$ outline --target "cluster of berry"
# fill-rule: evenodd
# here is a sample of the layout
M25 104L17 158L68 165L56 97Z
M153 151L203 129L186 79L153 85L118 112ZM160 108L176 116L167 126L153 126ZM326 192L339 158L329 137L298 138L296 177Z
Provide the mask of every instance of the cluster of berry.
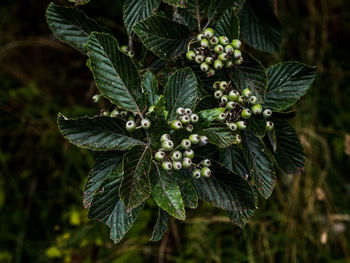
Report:
M189 108L184 108L180 107L176 109L177 119L171 122L170 127L174 130L178 130L184 128L189 132L192 132L193 130L193 124L197 123L199 120L199 116L196 114L191 112L193 111Z
M122 45L120 50L125 54L132 58L133 58L135 54L134 51L130 50L128 46L124 45Z
M232 40L232 42L229 41L228 37L224 36L216 37L213 28L207 28L201 33L197 35L196 42L199 43L198 47L188 51L186 54L186 58L199 64L202 71L206 72L208 77L214 75L216 70L221 70L224 66L228 68L232 68L234 64L238 65L242 64L243 60L242 54L239 48L241 47L241 41L237 39Z
M242 91L242 93L235 89L234 88L231 82L221 81L216 81L213 85L214 92L214 96L219 102L220 107L226 108L225 112L219 115L218 121L225 122L229 128L233 131L242 130L246 129L247 125L247 121L251 118L252 114L257 115L263 114L264 118L268 118L272 115L272 111L268 109L263 110L262 105L257 103L257 97L253 95L251 90L247 88ZM266 121L266 129L269 131L273 130L274 124L270 121ZM237 143L241 141L240 135L236 135Z

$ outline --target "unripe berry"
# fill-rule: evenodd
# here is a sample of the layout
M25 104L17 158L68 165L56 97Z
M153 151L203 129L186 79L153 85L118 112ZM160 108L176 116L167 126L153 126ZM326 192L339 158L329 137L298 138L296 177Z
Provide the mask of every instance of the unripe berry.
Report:
M263 116L266 118L267 118L271 117L272 113L273 112L269 109L265 109L263 112Z
M186 53L186 57L187 59L192 61L195 60L196 55L194 51L189 51Z
M244 97L243 96L239 96L238 101L238 103L243 104L244 104Z
M209 65L213 64L214 60L212 57L206 57L205 62Z
M260 104L256 104L254 105L253 105L251 109L253 113L253 114L257 115L261 114L263 109L262 110L262 106Z
M228 126L230 130L235 131L236 131L238 127L236 123L228 123L227 126Z
M182 124L186 124L185 125L190 123L190 117L186 115L185 115L181 117L180 120Z
M232 68L234 66L234 62L231 60L227 60L225 63L225 67L228 68Z
M200 138L198 134L193 134L189 136L189 139L192 144L198 144L200 142Z
M195 169L192 171L192 175L195 179L199 179L201 176L201 170L199 169Z
M229 43L229 39L225 36L220 36L219 39L220 44L224 45L228 45Z
M163 134L160 139L161 142L163 142L167 140L170 140L170 135L168 134Z
M185 155L183 156L191 159L195 158L194 157L194 151L191 149L187 149L189 150L185 150L183 155Z
M243 57L241 57L239 58L234 60L234 63L237 65L241 65L243 62Z
M121 45L121 51L126 54L128 53L129 49L127 45L123 45L122 47Z
M230 55L234 53L234 49L232 45L228 45L226 46L225 47L225 52Z
M158 151L157 153L156 151L155 158L157 161L163 161L165 157L165 153L162 151Z
M202 55L197 55L195 58L195 62L199 64L203 63L205 59L206 58Z
M255 104L257 103L257 97L256 96L252 96L249 98L249 102L254 105Z
M119 110L115 109L111 112L110 116L112 117L116 117L120 116L120 114Z
M201 170L201 176L206 177L206 178L210 177L211 173L211 172L210 168L206 167L203 167Z
M110 112L108 111L103 111L102 114L102 116L110 116Z
M239 49L241 46L241 41L237 39L235 39L232 41L232 45L235 49Z
M224 50L223 46L219 44L214 47L214 52L218 54L222 53Z
M249 119L251 117L252 113L253 112L249 109L247 108L243 110L241 114L241 116L245 119Z
M131 121L133 120L129 121L126 123L126 130L130 132L135 130L136 129L136 125L135 121Z
M215 75L216 72L215 69L211 68L208 68L210 69L206 72L207 76L207 77L211 77L211 76Z
M227 117L227 114L226 113L222 113L216 118L220 121L225 121Z
M165 171L169 171L172 170L172 163L168 161L162 163L162 167Z
M225 104L225 106L228 101L228 96L227 95L223 95L221 98L221 103Z
M184 158L183 158L182 162L182 166L185 168L189 168L192 164L192 160L190 158L186 157Z
M226 103L226 108L230 110L233 110L235 108L236 104L236 103L232 101L228 101L227 105Z
M224 92L228 87L229 86L228 82L224 81L221 81L219 84L219 89Z
M237 144L240 144L242 140L240 135L237 134L236 136L236 140Z
M223 62L220 60L218 59L214 61L214 67L217 71L218 70L222 69L223 65Z
M247 97L251 97L252 95L252 91L248 88L244 89L242 92L243 96Z
M198 122L199 120L199 116L196 114L191 114L190 119L192 124L193 123L194 124Z
M97 94L92 97L92 101L95 103L98 103L101 98L101 95Z
M149 107L148 112L149 113L153 112L155 108L155 106L153 105Z
M185 114L185 109L181 107L179 107L178 109L177 107L176 114L177 114L181 116Z
M186 131L191 132L193 131L193 125L192 124L188 124L186 127Z
M237 123L238 129L242 130L246 129L246 122L244 121L238 121Z
M200 43L202 47L206 47L205 48L209 47L210 44L208 40L204 38L205 39L202 39Z
M240 50L236 49L235 48L233 55L235 58L239 58L242 57L242 54Z
M123 119L124 118L128 115L128 112L123 110L121 112L120 110L120 115Z
M173 161L172 166L174 170L180 170L182 167L182 163L179 161Z
M151 121L150 120L145 118L146 119L142 119L141 122L141 126L145 129L149 129L151 126Z
M174 120L171 124L171 129L176 130L178 130L182 128L182 123L180 121L176 120Z
M217 90L216 92L215 90L214 96L216 99L220 99L223 95L223 92L221 90Z
M221 55L220 53L218 57L221 61L225 61L223 62L227 61L228 57L229 56L225 53L221 53Z
M128 121L134 121L135 120L134 116L129 116L128 119Z
M218 38L214 36L214 38L213 36L210 40L210 44L215 46L216 45L219 43L219 39Z
M166 151L171 151L173 149L174 145L172 141L171 140L167 140L162 143L162 148Z
M202 71L207 72L209 70L209 66L206 62L202 62L204 63L201 63L200 68Z
M135 52L131 50L129 51L128 51L127 55L131 58L133 58L135 54Z
M212 38L214 35L214 30L211 28L206 28L203 33L206 38Z
M190 140L186 139L183 139L181 143L181 147L184 149L189 149L191 147L191 143Z
M209 141L207 137L205 136L200 136L200 145L204 146L204 145L208 144Z
M185 108L185 114L187 115L191 115L192 114L192 110L189 108Z
M231 90L233 91L230 91L228 97L230 101L232 101L237 102L239 98L239 92L235 90Z
M172 159L174 161L178 161L182 159L182 153L179 151L174 151L172 154L171 160Z
M268 131L272 131L274 127L274 123L270 121L267 121L266 124L266 130Z
M202 166L206 167L210 167L211 165L211 161L208 159L204 159L204 161L203 159L201 163L202 165Z
M213 88L214 90L218 90L220 86L220 81L217 81L213 83Z
M199 42L204 38L205 38L204 34L201 33L197 35L197 41Z

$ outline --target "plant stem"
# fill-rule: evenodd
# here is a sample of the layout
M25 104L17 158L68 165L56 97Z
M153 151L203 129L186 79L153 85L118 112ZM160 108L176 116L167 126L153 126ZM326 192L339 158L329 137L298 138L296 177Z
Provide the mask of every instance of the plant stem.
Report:
M196 13L197 19L198 31L201 32L200 17L199 5L198 0L196 0Z

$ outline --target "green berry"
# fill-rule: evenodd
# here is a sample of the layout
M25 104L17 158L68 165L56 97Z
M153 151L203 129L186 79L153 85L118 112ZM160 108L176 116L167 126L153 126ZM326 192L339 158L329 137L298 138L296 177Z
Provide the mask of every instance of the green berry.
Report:
M199 116L196 114L191 114L190 119L192 124L193 123L194 124L198 122L199 120Z
M194 51L188 51L186 54L186 58L191 61L194 61L196 57L196 55Z
M206 38L212 38L214 35L214 30L211 28L206 28L203 33Z
M204 38L205 39L202 39L200 43L202 47L206 47L205 48L209 47L210 44L208 40Z
M214 59L211 57L206 57L205 62L209 65L210 65L214 63Z
M252 91L248 88L244 89L242 92L243 96L247 97L251 97L252 95Z
M251 96L249 99L250 104L254 104L253 105L257 103L257 97L255 96Z
M228 101L228 96L227 95L223 95L221 98L221 103L225 104L225 106Z
M239 49L241 46L241 41L237 39L235 39L232 41L232 45L235 49Z
M204 34L201 33L197 35L197 41L199 42L204 38L205 38Z
M129 51L128 51L127 55L131 58L133 58L135 54L135 52L131 50Z
M239 98L239 92L235 90L233 90L229 92L228 97L230 101L232 101L237 102Z
M242 57L242 54L240 50L236 49L235 48L233 55L235 58L239 58Z
M141 120L141 124L142 128L147 129L149 129L151 126L151 121L148 119L146 118Z
M101 95L97 94L92 97L92 101L95 103L98 103L101 98Z
M170 135L168 134L163 134L160 139L161 142L163 142L167 140L170 140Z
M183 139L181 143L181 147L184 149L189 149L191 147L191 143L190 140L186 139Z
M210 168L206 167L203 167L201 170L201 176L206 177L206 178L210 177L211 173L211 172Z
M236 123L228 123L227 126L228 126L230 130L235 131L236 131L238 127Z
M221 81L219 85L219 89L224 92L228 87L229 86L228 82L224 81Z
M200 138L198 134L193 134L189 136L189 139L192 144L198 144L200 142Z
M172 154L171 159L174 161L178 161L182 159L182 153L179 151L174 151Z
M179 161L173 161L172 166L174 170L180 170L182 167L182 163Z
M216 72L215 69L211 68L208 68L210 69L206 72L207 76L207 77L211 77L211 76L215 75Z
M129 49L127 45L123 45L122 47L121 45L121 51L126 54L129 52Z
M156 151L155 158L157 161L163 161L165 157L165 153L162 151L158 151L157 153Z
M227 60L225 63L225 67L228 68L232 68L234 66L234 62L231 60Z
M110 116L112 117L116 117L120 116L120 113L118 109L114 109L111 113Z
M251 109L253 113L253 114L257 115L261 114L263 109L261 105L260 104L257 104L253 105Z
M269 109L265 109L263 112L263 116L266 118L267 118L271 117L272 113L273 112Z
M124 118L128 115L128 112L123 110L124 111L120 111L120 115L123 119Z
M181 123L185 125L190 123L190 117L186 115L182 116L180 119Z
M243 110L241 114L241 116L245 119L249 119L251 117L252 113L253 112L249 109L247 108Z
M191 149L186 149L188 150L185 150L183 155L185 155L183 156L191 159L195 158L194 157L194 151Z
M214 47L214 52L218 54L222 53L224 50L223 46L219 44Z
M186 127L186 131L190 132L190 134L193 130L193 125L192 124L188 124Z
M246 125L247 126L245 121L238 121L237 124L238 129L242 130L246 129Z
M225 36L220 36L219 39L219 43L223 45L228 45L229 43L229 39Z
M223 122L224 121L226 120L227 116L227 114L225 113L221 113L217 118L218 120Z
M148 112L149 113L153 112L155 108L155 106L153 105L149 107Z
M214 67L217 71L218 70L222 69L223 65L223 62L220 60L218 59L214 61Z
M184 158L183 158L182 162L182 166L185 168L189 168L192 164L192 160L190 158L186 157Z
M178 109L177 107L176 114L181 116L185 114L185 109L181 107L179 107Z
M128 121L132 121L130 120L134 121L135 119L135 117L133 116L129 116L128 119Z
M233 110L235 108L236 104L236 103L232 101L228 101L226 105L226 108L230 110Z
M225 61L223 62L227 61L228 57L229 56L225 53L221 53L221 55L220 53L218 57L221 61Z
M241 136L237 134L236 136L236 140L237 144L240 144L242 140Z
M189 108L185 108L185 114L187 115L191 115L192 114L192 110Z
M167 140L162 143L162 148L166 151L171 151L173 149L174 145L172 141L171 140Z
M162 163L162 167L165 171L169 171L172 170L172 163L168 161Z
M195 58L195 62L199 64L203 63L205 59L206 58L202 55L197 55Z
M270 121L267 121L266 124L266 130L268 131L272 131L274 127L274 123Z
M230 55L234 53L234 49L232 45L226 45L225 48L225 52Z
M183 127L181 122L178 120L174 120L171 124L171 129L176 130L178 130L182 128Z
M243 96L239 96L238 101L238 103L243 104L244 104L244 97Z
M201 176L201 170L199 169L195 169L192 171L192 175L195 179L199 179Z
M204 159L204 161L203 159L201 163L202 165L202 166L206 167L210 167L211 165L211 161L208 159Z
M204 146L204 145L208 144L209 141L207 137L205 136L200 136L200 145Z
M218 90L220 86L220 81L217 81L213 83L213 88L214 90Z
M133 120L129 121L126 123L126 130L130 132L135 130L136 129L136 125L135 121L131 121Z
M217 99L219 99L223 96L223 92L220 90L218 90L214 92L214 97Z
M237 59L233 62L237 65L241 65L243 62L243 57L241 57Z
M207 72L209 70L209 66L206 62L202 62L204 63L201 63L200 68L202 71Z
M214 38L213 36L210 40L210 44L214 46L218 44L219 43L219 39L218 38L214 36Z

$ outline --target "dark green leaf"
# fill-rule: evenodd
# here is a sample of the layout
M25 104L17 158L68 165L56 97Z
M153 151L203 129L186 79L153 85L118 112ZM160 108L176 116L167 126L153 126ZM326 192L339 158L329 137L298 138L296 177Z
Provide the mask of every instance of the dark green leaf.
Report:
M236 224L237 225L242 228L243 228L248 221L252 216L254 214L254 210L250 209L246 210L240 211L236 211L228 212L227 213L232 223Z
M187 0L163 0L163 2L173 6L183 8L187 7Z
M269 198L272 193L273 189L275 185L275 172L273 169L273 165L265 149L264 144L260 140L252 134L247 131L244 134L243 146L245 158L249 168L251 177L258 190L266 199Z
M83 148L85 148L97 151L118 150L127 150L139 145L144 145L144 142L132 138L125 134L125 121L117 118L106 117L100 116L91 118L85 117L74 119L69 119L60 114L58 115L58 126L63 136L73 144Z
M110 35L102 33L92 33L87 44L87 49L91 62L91 66L97 86L101 92L102 95L110 99L114 103L127 110L141 114L142 110L145 106L145 100L141 89L139 72L130 58L119 50L117 41Z
M278 51L281 43L282 35L280 23L273 12L273 10L269 0L247 0L243 6L239 15L241 28L241 35L244 40L251 46L257 49L267 52L274 52Z
M224 150L220 155L219 162L221 163L229 170L240 175L242 178L246 179L249 175L249 170L245 161L243 151L236 145L232 145Z
M218 105L218 103L213 96L214 95L207 95L207 96L200 98L200 100L196 103L195 108L195 112L199 112L213 107L213 105Z
M174 12L174 16L173 20L183 25L187 26L190 31L194 31L197 27L197 21L190 13L188 9L184 9L180 8L176 11L178 12Z
M199 125L204 127L208 125L212 122L217 119L218 116L226 110L225 108L211 108L213 109L209 109L203 110L198 113L199 117Z
M239 37L239 22L238 18L235 14L233 9L227 9L219 19L216 24L216 33L221 36L226 36L231 40L240 38Z
M142 204L150 195L151 191L151 187L149 177L150 165L152 157L152 153L151 149L147 146L145 147L139 146L132 149L124 155L123 162L124 171L122 184L121 182L119 195L125 206L127 211L128 212Z
M143 20L147 18L151 15L155 13L156 13L160 3L160 0L126 0L124 4L123 11L124 17L124 23L128 33L130 36L132 33L132 29L133 25L137 23L139 21Z
M77 5L84 5L90 2L90 0L68 0L71 2L75 3Z
M94 31L103 32L109 33L111 31L106 28L98 24L92 19L86 16L85 13L77 9L66 7L61 6L50 3L47 9L46 14L47 22L50 28L57 38L63 42L68 44L85 54L85 46L88 40L90 33Z
M176 218L181 220L185 220L186 216L184 205L180 189L174 177L176 175L169 173L165 172L162 168L158 166L155 162L152 166L151 176L152 192L152 196L155 201L159 207L166 211L171 215Z
M165 233L168 229L169 220L169 216L168 213L161 209L159 209L158 215L155 227L154 226L154 230L150 239L150 241L156 241L154 242L160 241Z
M93 196L95 192L104 182L112 173L116 173L117 168L120 166L123 155L123 152L115 151L108 151L110 152L105 152L99 156L94 165L88 177L84 192L83 203L86 208L90 207Z
M268 86L265 101L265 107L270 109L274 111L282 111L293 105L301 96L305 95L307 91L310 87L314 80L316 75L316 67L310 67L298 62L284 62L286 63L277 64L272 66L267 69L268 81Z
M147 70L142 79L142 86L148 106L149 107L156 104L159 98L158 91L158 82L155 76L151 71Z
M168 112L168 119L171 120L175 119L176 115L176 110L178 107L189 108L193 109L195 105L197 98L197 80L193 72L190 68L186 68L182 69L178 69L175 73L171 75L166 86L164 95L166 100L166 108Z
M247 130L252 133L256 136L261 137L265 136L266 130L266 119L261 115L253 115L249 120L247 123Z
M208 137L209 142L219 147L220 148L226 148L230 146L236 142L236 138L234 134L229 128L225 127L209 127L211 128L207 128L200 130L197 131L199 135L204 135Z
M189 38L189 31L186 26L182 25L171 20L165 17L157 15L153 15L146 19L135 24L133 28L134 32L139 36L143 44L150 50L155 54L160 57L165 59L174 58L182 55L186 50L187 45Z
M198 206L198 196L196 191L192 183L190 178L184 170L180 170L182 171L177 172L175 176L174 177L181 191L182 196L185 206L194 209Z

